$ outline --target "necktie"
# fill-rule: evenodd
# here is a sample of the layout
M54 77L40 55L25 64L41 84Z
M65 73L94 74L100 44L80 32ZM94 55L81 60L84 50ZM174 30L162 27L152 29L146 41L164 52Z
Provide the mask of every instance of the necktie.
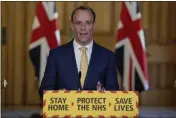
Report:
M88 64L86 52L87 48L83 47L81 47L82 53L80 66L81 74L81 84L82 88L83 88L86 75L88 67Z

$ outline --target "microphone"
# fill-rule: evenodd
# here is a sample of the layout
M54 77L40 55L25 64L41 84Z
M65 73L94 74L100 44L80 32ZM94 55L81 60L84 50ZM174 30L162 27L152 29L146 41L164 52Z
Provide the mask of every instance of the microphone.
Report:
M79 71L78 76L79 79L78 84L78 90L82 89L81 88L81 84L80 82L81 76L81 71Z

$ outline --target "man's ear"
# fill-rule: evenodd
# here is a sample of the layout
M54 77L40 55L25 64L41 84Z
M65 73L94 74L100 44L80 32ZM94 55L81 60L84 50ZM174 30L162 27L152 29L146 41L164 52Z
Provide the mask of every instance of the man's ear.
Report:
M94 21L93 26L94 28L96 24L96 23Z
M72 21L70 22L70 26L73 32L74 29L74 25Z

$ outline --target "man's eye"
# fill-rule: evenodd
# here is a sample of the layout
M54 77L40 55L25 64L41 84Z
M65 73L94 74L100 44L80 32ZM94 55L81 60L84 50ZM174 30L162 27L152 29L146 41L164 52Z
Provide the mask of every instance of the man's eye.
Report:
M89 25L93 23L89 22L87 22L88 25L89 23Z

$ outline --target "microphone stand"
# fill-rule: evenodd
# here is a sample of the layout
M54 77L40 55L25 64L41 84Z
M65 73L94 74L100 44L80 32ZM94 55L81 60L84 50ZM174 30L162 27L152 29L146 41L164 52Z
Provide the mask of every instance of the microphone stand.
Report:
M79 71L78 76L79 81L78 82L78 90L81 90L81 88L82 90L80 81L81 77L81 71Z

